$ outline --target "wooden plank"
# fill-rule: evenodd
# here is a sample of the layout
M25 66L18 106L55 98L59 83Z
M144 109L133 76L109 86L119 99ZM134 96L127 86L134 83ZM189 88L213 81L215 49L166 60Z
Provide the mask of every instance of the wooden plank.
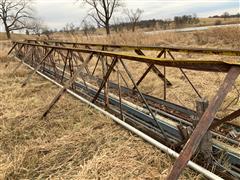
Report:
M224 99L234 84L240 72L240 68L235 66L232 66L226 76L224 81L220 87L217 93L210 103L208 107L204 113L192 134L190 138L185 145L178 158L175 162L170 173L167 178L167 180L177 180L179 177L181 173L196 150L201 141L202 138L205 134L209 128L213 121L216 113L219 108L224 100Z

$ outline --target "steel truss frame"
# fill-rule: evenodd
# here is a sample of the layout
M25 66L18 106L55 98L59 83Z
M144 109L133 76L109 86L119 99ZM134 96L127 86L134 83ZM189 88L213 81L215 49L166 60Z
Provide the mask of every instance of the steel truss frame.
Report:
M186 48L166 47L127 46L99 44L95 44L77 43L45 41L29 40L26 42L14 42L13 48L9 51L9 55L14 51L16 57L22 60L14 69L14 74L23 62L28 64L35 68L22 83L22 86L26 86L34 74L38 71L44 71L48 70L54 73L55 80L64 84L64 86L53 99L44 112L42 117L46 116L68 88L76 89L76 82L80 78L84 84L83 88L90 92L89 88L90 84L86 79L93 79L94 72L99 62L101 62L103 75L100 85L92 100L93 103L100 104L104 104L105 108L110 108L108 86L109 77L113 72L117 72L118 78L118 92L120 105L119 109L121 117L124 121L124 112L123 114L120 80L126 81L120 73L117 67L121 64L133 85L133 91L137 93L142 102L147 108L149 114L152 118L151 124L160 132L161 136L160 140L164 141L169 146L174 143L162 125L157 120L156 116L145 97L138 88L139 85L150 70L157 74L160 79L164 81L164 100L166 100L167 86L171 86L171 82L166 77L166 67L172 67L180 69L180 70L200 99L202 97L186 74L183 69L187 69L201 71L222 72L227 73L224 81L204 113L189 139L183 148L170 173L167 179L177 179L189 160L195 152L205 133L212 128L215 128L225 122L232 120L240 115L239 110L218 121L214 121L215 115L227 94L231 89L235 82L240 72L240 63L226 61L186 60L176 60L173 56L170 51L176 52L199 53L208 53L222 55L240 56L240 51L226 50ZM136 83L124 61L132 61L146 63L148 68ZM106 48L129 49L133 50L139 55L129 55L121 53L106 51ZM155 58L146 56L141 50L160 50L159 55ZM89 62L93 61L93 57L97 57L96 66L91 74L88 66ZM156 66L164 66L164 73L161 73ZM99 98L104 88L104 102ZM96 47L101 47L101 50L96 50L90 49L91 46ZM80 48L77 46L84 46L89 49ZM167 53L172 59L166 59ZM64 78L68 74L68 79ZM85 59L83 54L87 55ZM74 46L69 48L69 45ZM108 63L110 59L110 65Z

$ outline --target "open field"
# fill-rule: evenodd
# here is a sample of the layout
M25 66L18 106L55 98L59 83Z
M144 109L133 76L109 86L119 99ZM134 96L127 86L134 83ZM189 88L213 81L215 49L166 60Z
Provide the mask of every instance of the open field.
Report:
M36 75L24 89L19 86L29 70L23 67L18 70L15 76L10 75L12 70L18 63L12 62L6 70L5 65L10 59L6 57L7 50L11 47L10 42L4 40L0 45L0 99L0 137L1 141L0 150L0 179L43 179L47 178L54 179L95 179L99 178L110 179L164 179L173 161L170 157L123 129L106 117L78 101L69 95L65 95L54 108L46 119L40 119L41 114L46 106L57 92L58 88L47 81ZM116 34L109 37L101 36L84 37L59 34L55 34L53 38L75 41L118 44L153 45L173 45L180 46L240 49L240 34L238 28L224 28L197 32L185 33L160 33L156 35L145 35L141 32L135 33ZM177 103L195 109L194 101L197 97L179 72L172 68L167 68L167 77L173 84L167 95L168 99ZM210 99L223 79L225 74L217 73L199 73L195 71L187 71L187 74L203 95ZM143 92L159 97L163 95L162 82L151 72L140 87ZM240 61L240 57L222 57L210 55L197 55L176 53L174 57L181 58L231 60ZM240 103L238 102L225 111L224 108L231 100L237 96L240 83L238 78L236 86L225 101L218 116L222 116L239 107ZM140 66L134 63L129 63L128 65L136 79L146 69L146 65ZM180 179L202 179L199 175L186 168ZM149 52L148 56L156 56L158 52ZM239 119L234 124L240 124Z
M0 89L1 93L0 110L0 137L1 141L0 150L0 169L1 179L43 179L47 178L56 179L61 178L66 179L96 179L100 178L109 179L130 179L134 178L141 179L162 179L166 175L173 160L168 156L135 136L114 123L108 118L90 108L68 95L63 97L46 119L40 119L41 112L58 90L56 86L36 75L28 86L24 88L20 88L20 83L24 78L29 70L24 67L20 68L14 76L11 75L11 69L16 66L16 62L11 63L6 70L5 65L10 59L1 57L0 62ZM198 179L201 177L187 169L183 174L181 179Z
M225 18L227 19L221 18L199 18L200 20L201 21L197 24L200 26L202 26L215 25L217 21L221 21L221 24L236 24L240 23L240 19L238 18Z
M50 36L51 39L59 39L67 41L85 42L94 43L108 43L113 44L144 45L159 46L163 45L191 47L200 47L238 49L240 48L240 44L239 40L240 38L239 27L224 27L222 28L213 28L208 30L200 31L196 31L183 33L169 32L161 32L157 34L145 34L141 31L133 33L128 31L128 32L119 33L113 34L109 36L104 35L102 36L96 35L92 35L87 37L80 34L56 33ZM41 39L46 39L46 37L42 36Z

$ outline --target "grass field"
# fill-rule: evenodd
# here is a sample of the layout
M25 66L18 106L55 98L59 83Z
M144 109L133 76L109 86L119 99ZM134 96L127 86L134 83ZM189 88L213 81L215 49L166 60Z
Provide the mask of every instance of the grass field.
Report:
M54 179L121 179L163 179L167 173L173 161L169 156L163 153L122 128L118 125L114 123L108 118L83 104L69 95L65 95L54 108L46 119L40 119L41 114L46 106L57 92L58 88L47 81L36 75L27 87L21 89L20 84L24 79L29 71L26 67L21 67L13 77L10 70L18 63L12 62L6 70L5 65L10 59L4 58L0 58L0 117L0 137L1 141L0 150L0 179L43 179L47 178ZM198 179L201 177L187 168L180 179Z

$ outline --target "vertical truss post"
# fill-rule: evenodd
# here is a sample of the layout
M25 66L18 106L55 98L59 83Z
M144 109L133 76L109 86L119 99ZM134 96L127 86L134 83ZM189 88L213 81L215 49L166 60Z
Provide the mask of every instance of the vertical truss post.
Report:
M69 56L70 52L70 50L68 50L66 58L65 59L62 55L62 57L64 64L64 65L61 78L61 83L63 83L63 81L64 77L67 64L67 60ZM58 54L59 56L59 53Z
M122 120L124 120L123 114L122 103L122 94L121 90L120 77L119 69L118 64L116 65L117 71L117 75L118 83L118 87L119 101L119 105L121 117Z
M78 76L81 70L84 69L91 59L92 59L93 55L94 54L90 54L87 58L83 63L81 66L79 66L75 73L69 80L66 85L62 88L61 89L51 102L47 107L42 116L42 118L47 116L47 115L55 104L56 104L66 90L70 88Z
M166 100L167 96L167 87L166 74L166 66L163 67L164 71L164 100ZM166 59L166 52L164 49L164 59Z
M211 162L212 146L212 133L208 130L203 137L200 143L199 147L199 151L200 155L203 159L203 160L206 165L206 166ZM197 116L196 120L198 120L194 123L193 121L194 126L196 127L198 123L208 106L209 102L205 99L200 99L196 101L196 108Z
M183 170L187 164L193 154L196 150L201 141L201 140L211 125L218 110L224 100L224 99L228 93L231 89L240 73L240 68L235 66L232 66L228 72L224 80L217 93L210 103L193 132L190 138L185 145L178 158L175 162L172 168L170 173L167 178L167 180L177 180Z
M109 76L106 80L106 82L104 86L104 95L105 107L108 107L109 105ZM102 65L103 77L103 79L106 74L108 70L108 68L107 55L106 57L102 57ZM107 49L104 45L102 48L103 50L107 50ZM113 67L112 66L112 71L114 71L114 67L116 63L115 63ZM116 61L117 63L117 58ZM109 75L110 77L110 74Z
M106 82L104 86L104 95L105 107L108 107L109 105L109 92L108 94L109 88L108 90L109 86L109 80L107 77ZM107 57L104 57L100 60L102 60L102 66L103 78L103 80L108 70L107 65ZM113 67L112 72L114 69Z
M42 64L53 51L55 49L51 48L49 51L39 63L38 65L30 75L29 73L29 76L23 81L22 86L23 87L24 87L35 73L41 68Z

